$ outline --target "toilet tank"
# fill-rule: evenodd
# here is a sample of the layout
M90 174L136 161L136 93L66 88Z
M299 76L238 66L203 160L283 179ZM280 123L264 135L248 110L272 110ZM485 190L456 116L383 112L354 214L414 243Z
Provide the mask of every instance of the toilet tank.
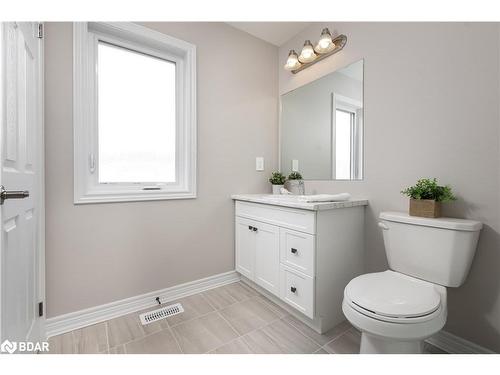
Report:
M380 216L379 225L382 229L385 248L389 266L392 270L421 279L448 287L457 287L463 284L468 274L476 249L480 231L483 223L477 221L451 218L426 218L411 216L405 213L395 212L382 212Z

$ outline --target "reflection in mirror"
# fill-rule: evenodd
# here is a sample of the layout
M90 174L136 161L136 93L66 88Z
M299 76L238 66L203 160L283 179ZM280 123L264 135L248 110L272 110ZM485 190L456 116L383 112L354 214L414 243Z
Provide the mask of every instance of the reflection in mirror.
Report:
M363 174L363 59L281 96L280 164L282 172L287 175L293 171L299 171L306 180L362 180Z

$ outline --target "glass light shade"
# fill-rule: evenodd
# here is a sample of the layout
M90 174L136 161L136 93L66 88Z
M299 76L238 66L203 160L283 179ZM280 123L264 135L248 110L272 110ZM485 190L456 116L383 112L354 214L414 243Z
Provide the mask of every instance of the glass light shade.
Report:
M313 46L309 40L305 40L304 46L298 59L301 63L308 63L313 61L316 59L317 55L315 54Z
M317 44L314 49L316 52L321 53L323 54L331 51L335 48L335 44L333 43L331 34L328 29L329 28L324 28L326 29L323 29L319 40Z
M285 69L288 70L294 70L300 67L301 65L301 63L299 62L297 53L293 50L290 50L287 60L286 64L284 66Z

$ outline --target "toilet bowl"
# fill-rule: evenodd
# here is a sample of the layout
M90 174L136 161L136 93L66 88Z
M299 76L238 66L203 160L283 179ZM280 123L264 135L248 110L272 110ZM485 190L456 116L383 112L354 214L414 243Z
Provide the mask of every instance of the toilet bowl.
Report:
M365 274L352 280L345 289L342 309L346 317L352 325L362 332L360 353L421 353L424 340L441 330L445 323L447 314L446 293L446 288L395 272L389 270L384 272Z
M445 218L433 219L411 217L403 213L381 213L379 226L383 229L384 242L390 270L382 272L364 274L351 280L345 288L342 309L345 316L362 334L360 353L422 353L424 340L440 331L447 321L447 287L457 287L463 283L470 268L482 224L477 221Z

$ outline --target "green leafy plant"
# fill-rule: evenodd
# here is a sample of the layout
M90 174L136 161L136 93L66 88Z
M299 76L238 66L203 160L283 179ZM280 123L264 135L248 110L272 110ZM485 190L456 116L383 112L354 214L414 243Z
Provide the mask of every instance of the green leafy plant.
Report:
M274 171L269 179L269 182L273 185L282 185L285 183L286 179L286 178L281 172L277 171Z
M407 188L401 191L401 193L413 199L419 199L434 200L438 202L445 202L455 200L457 199L454 195L450 186L438 186L436 178L433 179L419 179L415 185Z
M288 180L302 180L302 175L298 172L293 172L288 176Z

